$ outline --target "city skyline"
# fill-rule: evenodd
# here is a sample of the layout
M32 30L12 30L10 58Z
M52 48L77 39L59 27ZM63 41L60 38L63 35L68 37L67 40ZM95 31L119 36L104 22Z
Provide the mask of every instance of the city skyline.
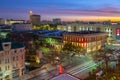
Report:
M29 18L29 11L32 10L33 12L33 13L41 15L41 19L44 20L51 20L53 18L61 18L63 22L64 21L74 21L78 20L83 21L100 21L109 20L116 21L120 21L120 1L118 0L103 0L99 1L93 0L70 0L72 1L64 0L58 0L60 1L55 0L49 1L51 0L28 0L30 1L12 0L13 1L3 0L5 1L1 1L0 6L0 18L4 18L11 19L11 18L18 19L23 19L28 20Z

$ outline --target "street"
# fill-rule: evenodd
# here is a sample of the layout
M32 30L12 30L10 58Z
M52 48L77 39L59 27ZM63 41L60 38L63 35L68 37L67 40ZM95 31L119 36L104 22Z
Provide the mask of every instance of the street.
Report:
M65 71L66 72L75 76L79 77L79 78L83 79L87 77L88 77L90 71L91 71L96 68L96 64L92 61L88 61L84 63L73 67L71 68L66 68ZM45 72L44 72L39 75L34 77L34 78L28 80L35 80L46 79L46 80L59 74L59 71L57 67L56 69L49 71L45 70Z

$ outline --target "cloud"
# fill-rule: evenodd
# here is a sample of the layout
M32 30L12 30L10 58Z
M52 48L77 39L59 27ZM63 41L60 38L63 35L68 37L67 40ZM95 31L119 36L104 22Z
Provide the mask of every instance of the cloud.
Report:
M23 19L29 19L29 11L32 10L33 12L33 13L41 15L41 19L43 20L44 19L50 20L54 18L62 18L62 20L69 19L74 19L72 20L78 19L82 19L86 18L86 19L88 18L89 19L94 17L95 18L101 17L99 18L108 17L120 17L120 8L110 7L105 7L107 8L102 8L87 10L75 9L77 10L73 9L55 9L43 8L37 9L39 8L32 9L28 10L30 9L12 9L8 10L2 9L0 10L1 14L0 12L0 17L4 18L8 18ZM53 7L56 5L52 5Z
M57 9L51 10L53 9L46 9L48 8L44 9L37 10L39 14L40 13L43 15L62 15L60 16L64 15L68 15L71 16L69 15L74 16L72 15L77 16L112 16L110 17L115 16L113 17L117 16L115 17L120 16L120 9L118 8L103 8L92 10L81 10L67 9Z
M107 7L105 8L101 8L96 10L97 12L101 12L110 13L120 13L120 8L111 7Z

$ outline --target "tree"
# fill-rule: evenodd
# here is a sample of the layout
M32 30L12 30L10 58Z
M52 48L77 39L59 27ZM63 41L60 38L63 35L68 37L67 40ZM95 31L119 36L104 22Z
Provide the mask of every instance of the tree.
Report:
M104 60L105 67L103 67L103 68L105 72L105 79L108 80L109 78L110 73L109 75L110 72L111 74L111 70L109 66L109 62L111 62L110 58L110 54L113 54L114 50L109 49L107 48L103 48L105 49L98 50L96 54L94 56L94 60L97 61L98 64L102 61ZM103 66L103 65L102 64L102 66Z
M85 50L80 46L76 46L71 44L73 43L66 43L63 47L63 49L62 50L66 53L70 55L72 54L72 56L77 55L75 54L79 54Z
M47 46L41 47L41 49L44 55L45 60L49 63L56 64L56 62L61 62L63 57L63 54L59 51L57 50L55 46L59 44L59 42L55 39L51 38L48 38L44 39L44 44L48 45Z

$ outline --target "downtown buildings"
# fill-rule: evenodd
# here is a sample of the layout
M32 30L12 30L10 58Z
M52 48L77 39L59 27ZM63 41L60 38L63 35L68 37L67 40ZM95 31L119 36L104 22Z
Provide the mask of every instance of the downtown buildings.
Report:
M101 24L103 23L99 24L88 24L76 23L72 23L70 24L63 25L59 25L58 24L57 29L60 30L71 32L75 32L87 30L88 31L98 31L105 32L109 35L108 36L107 42L109 43L113 43L120 42L120 25L118 24Z
M24 45L16 43L13 43L6 39L2 39L1 41L0 39L0 80L8 80L8 79L12 80L18 77L23 75L24 74L25 66L25 49Z
M0 24L11 25L15 23L25 23L26 21L25 20L21 20L9 19L8 20L3 18L0 18Z

